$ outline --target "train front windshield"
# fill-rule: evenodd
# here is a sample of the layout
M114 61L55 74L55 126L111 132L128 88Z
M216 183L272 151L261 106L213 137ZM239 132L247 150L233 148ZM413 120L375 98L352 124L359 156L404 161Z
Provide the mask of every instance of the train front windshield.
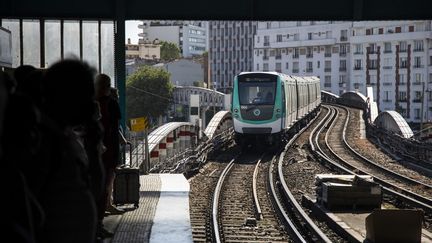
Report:
M239 96L241 105L272 105L274 104L276 88L276 81L250 81L244 80L246 81L239 81Z

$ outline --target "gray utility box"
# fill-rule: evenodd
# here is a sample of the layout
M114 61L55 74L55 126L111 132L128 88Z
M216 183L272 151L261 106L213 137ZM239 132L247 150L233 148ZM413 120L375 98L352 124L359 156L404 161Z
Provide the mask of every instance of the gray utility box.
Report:
M347 209L351 210L360 209L367 209L380 208L381 206L382 198L381 187L373 181L372 177L368 176L333 175L325 174L320 174L316 176L317 194L317 201L329 209Z

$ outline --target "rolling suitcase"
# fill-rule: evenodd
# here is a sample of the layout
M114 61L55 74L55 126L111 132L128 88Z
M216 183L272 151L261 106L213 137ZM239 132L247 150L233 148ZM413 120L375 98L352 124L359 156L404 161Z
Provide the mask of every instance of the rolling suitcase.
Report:
M139 204L139 192L140 188L139 175L139 169L137 165L132 165L132 147L130 143L125 143L123 150L123 158L125 158L126 152L125 146L129 146L129 164L126 164L124 160L122 164L116 168L115 173L115 177L113 191L113 202L115 205L134 204L135 208L138 208Z

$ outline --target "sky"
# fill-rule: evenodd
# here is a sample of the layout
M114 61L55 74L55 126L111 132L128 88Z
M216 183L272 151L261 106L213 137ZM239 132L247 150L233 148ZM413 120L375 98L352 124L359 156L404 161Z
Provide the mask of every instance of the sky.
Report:
M139 40L138 33L142 32L140 31L143 31L138 28L138 24L142 24L142 21L126 21L126 27L125 31L126 33L126 37L125 39L127 44L128 37L129 39L130 37L132 45L133 44L138 44L138 38Z

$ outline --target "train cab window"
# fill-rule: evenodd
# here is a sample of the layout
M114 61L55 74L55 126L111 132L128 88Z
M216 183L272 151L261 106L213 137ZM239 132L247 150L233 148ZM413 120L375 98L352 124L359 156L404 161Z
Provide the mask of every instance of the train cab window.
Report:
M276 79L270 78L266 79L257 77L258 78L239 78L239 96L241 105L273 105L274 103L276 88Z

